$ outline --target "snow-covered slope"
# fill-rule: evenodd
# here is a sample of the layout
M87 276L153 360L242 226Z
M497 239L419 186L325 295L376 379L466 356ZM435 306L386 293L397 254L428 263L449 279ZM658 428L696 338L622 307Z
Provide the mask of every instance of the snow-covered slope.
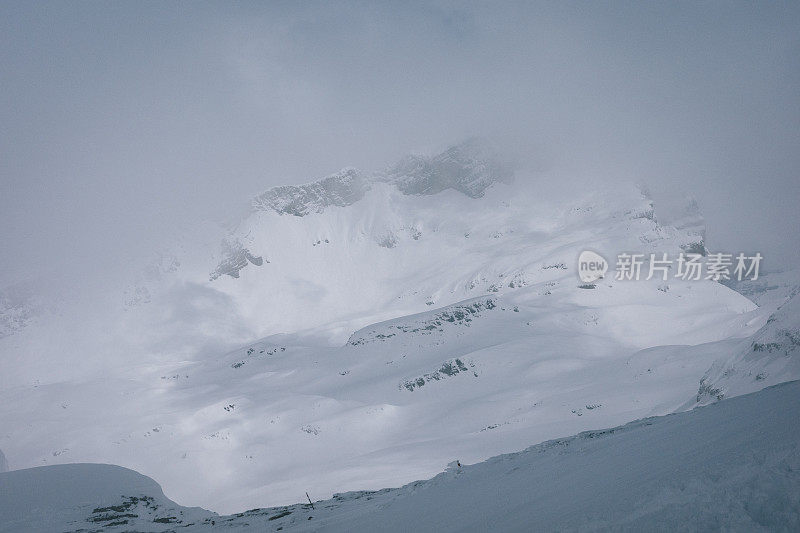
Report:
M338 494L329 500L248 511L227 517L179 506L164 498L160 488L149 479L117 466L84 464L28 469L0 475L0 531L166 531L200 531L234 529L238 531L524 531L673 530L788 531L800 529L800 425L800 383L792 382L676 415L643 419L620 427L585 432L573 437L548 441L517 453L499 456L477 464L457 466L455 462L434 478L395 489Z
M733 356L718 360L703 377L697 397L697 403L705 403L727 397L753 392L766 386L787 381L800 379L800 295L791 298L769 317L766 324L752 337L738 347Z
M177 520L200 519L216 516L208 511L180 507L165 497L159 485L151 479L131 470L117 466L101 464L69 464L20 470L4 473L0 479L0 531L12 533L21 532L88 531L132 531L163 531L173 529Z
M256 338L279 332L290 333L314 328L334 341L343 341L357 328L380 320L420 312L428 306L442 306L491 292L500 292L556 277L562 265L574 277L574 265L583 246L613 255L623 251L674 252L702 246L702 226L696 219L676 221L677 226L658 224L651 200L634 187L610 192L592 192L563 203L540 197L537 187L509 184L511 172L477 141L470 141L432 157L411 157L384 172L371 175L351 168L305 185L272 188L254 199L249 213L220 241L175 247L168 253L179 267L154 281L142 283L139 291L148 295L152 309L131 311L128 320L152 320L159 296L174 303L176 286L181 286L180 300L192 304L210 294L226 299L242 328Z
M104 462L130 467L159 480L167 493L178 501L226 512L296 501L307 490L323 498L346 486L363 490L396 485L435 474L455 456L473 462L543 440L679 409L695 396L700 378L714 362L731 354L766 322L769 312L722 284L710 281L616 281L610 275L594 284L582 284L576 275L577 258L582 250L598 251L611 261L621 252L654 253L704 249L701 219L692 206L672 224L661 223L652 201L636 187L596 193L563 201L541 198L536 188L510 184L510 171L472 141L437 156L411 158L384 172L371 174L349 169L307 185L275 188L257 197L245 216L225 233L202 232L168 247L125 289L86 299L86 305L31 324L0 340L0 445L16 468L68 462Z

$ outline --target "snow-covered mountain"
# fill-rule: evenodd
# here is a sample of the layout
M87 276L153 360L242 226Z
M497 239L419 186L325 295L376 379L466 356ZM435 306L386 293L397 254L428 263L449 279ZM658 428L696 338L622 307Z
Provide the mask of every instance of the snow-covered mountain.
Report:
M473 465L454 463L432 479L416 481L399 488L336 494L332 499L270 508L257 508L227 516L180 506L166 498L156 482L133 471L111 465L89 464L48 466L0 474L0 531L139 531L143 532L232 530L241 531L543 531L672 530L789 531L800 529L800 455L797 444L800 439L800 383L792 382L676 415L644 419L619 427L584 432L573 437L553 440Z
M322 327L338 340L344 340L358 327L384 319L420 312L430 306L446 305L483 294L500 292L556 277L568 268L570 276L582 245L612 254L627 250L658 251L704 250L702 219L688 206L692 216L678 218L675 225L658 224L652 201L637 188L621 191L588 193L565 204L540 197L537 187L509 185L513 174L484 146L473 140L432 157L409 157L386 171L370 174L350 168L305 185L276 187L254 198L250 212L219 241L170 249L170 265L178 264L174 275L160 276L157 283L152 276L129 294L146 294L148 300L182 282L190 282L198 292L209 290L230 299L241 325L251 331L252 338ZM150 270L165 271L163 255ZM189 258L182 257L180 248L189 248Z
M124 285L41 320L28 322L0 340L0 445L15 468L75 462L105 462L132 468L159 481L171 499L224 512L297 502L307 490L321 498L348 489L379 489L433 476L456 457L469 464L553 438L692 407L702 377L753 339L782 300L776 297L761 307L727 286L710 280L615 281L612 273L592 284L581 283L576 273L578 254L591 249L611 261L621 252L654 253L705 252L704 229L696 203L672 218L659 216L658 208L640 188L587 192L564 201L542 197L535 181L515 174L481 142L470 141L433 156L414 156L378 173L348 169L305 185L273 188L254 198L242 219L226 230L211 229L176 238Z

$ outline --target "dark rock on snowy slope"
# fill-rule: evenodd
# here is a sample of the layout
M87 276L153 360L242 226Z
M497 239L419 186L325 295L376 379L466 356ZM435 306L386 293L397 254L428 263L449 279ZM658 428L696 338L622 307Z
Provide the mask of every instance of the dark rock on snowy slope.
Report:
M696 401L701 404L717 401L725 397L753 392L767 386L787 381L800 379L800 295L793 297L772 314L765 325L753 336L743 342L737 356L715 363L701 380Z
M407 156L385 173L368 175L354 168L346 168L334 174L308 184L275 187L256 197L251 204L255 211L273 211L279 214L288 214L300 217L321 212L332 206L345 207L361 200L374 182L385 182L393 184L403 193L409 195L432 195L447 189L453 189L473 198L480 198L489 186L496 182L509 182L513 176L512 168L500 162L496 154L482 141L474 139L451 147L436 156Z
M300 217L313 213L322 212L326 207L333 206L345 207L352 204L363 198L364 194L369 188L369 181L359 170L348 168L320 180L307 184L296 186L281 186L270 189L254 199L252 203L253 209L259 211L274 211L280 214L288 214Z
M450 148L438 155L432 157L418 156L407 156L388 172L385 179L389 182L395 184L403 193L411 195L429 195L438 193L446 189L453 189L473 198L482 197L489 186L496 182L509 182L513 176L513 171L508 165L502 164L496 154L483 142L473 139Z
M239 278L239 272L249 264L257 266L261 266L265 263L262 257L254 255L238 241L224 241L222 244L222 258L215 270L210 273L210 280L212 281L224 275L235 278Z

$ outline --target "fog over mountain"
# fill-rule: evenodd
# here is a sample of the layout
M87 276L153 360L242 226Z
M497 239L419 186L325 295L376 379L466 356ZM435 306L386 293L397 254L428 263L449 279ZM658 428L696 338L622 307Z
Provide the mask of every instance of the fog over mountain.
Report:
M486 5L443 2L378 5L367 3L242 4L77 4L4 2L0 7L0 67L4 80L0 98L0 205L2 285L57 271L73 284L147 253L178 225L193 226L202 218L225 222L250 197L272 186L301 183L348 166L374 171L408 153L436 154L459 140L477 135L492 138L529 171L523 178L543 190L571 194L585 187L611 189L621 180L646 183L660 204L686 193L694 195L709 222L708 239L714 250L763 252L772 266L798 260L800 136L798 6L793 3L759 5L740 3L688 5L621 3L616 5L508 3L502 10Z
M0 3L0 496L0 531L166 531L175 529L310 530L457 530L668 529L795 530L800 512L796 413L800 371L800 7L795 3L441 3L402 3Z

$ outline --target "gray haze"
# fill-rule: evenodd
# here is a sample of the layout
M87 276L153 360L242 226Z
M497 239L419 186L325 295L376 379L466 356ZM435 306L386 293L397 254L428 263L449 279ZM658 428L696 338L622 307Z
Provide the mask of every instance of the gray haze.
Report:
M709 247L726 251L762 251L766 267L790 266L800 255L800 3L541 3L537 4L387 3L124 3L3 1L0 12L0 282L9 283L52 268L75 274L153 249L164 236L204 216L222 220L237 215L249 197L273 185L303 182L350 165L375 170L411 151L432 152L472 135L487 136L515 153L527 168L526 181L560 185L562 194L589 182L607 188L626 180L646 183L656 198L693 193L707 218Z

